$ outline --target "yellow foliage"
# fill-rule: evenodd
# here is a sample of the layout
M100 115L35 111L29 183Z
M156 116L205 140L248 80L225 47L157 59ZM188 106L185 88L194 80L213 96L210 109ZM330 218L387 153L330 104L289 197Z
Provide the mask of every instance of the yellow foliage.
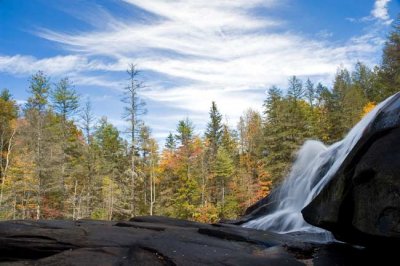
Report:
M206 223L213 223L218 221L218 209L212 204L207 203L203 206L199 206L196 211L193 218L194 218L195 221Z
M364 117L366 115L376 107L376 103L374 102L368 102L363 108L363 109L361 117Z

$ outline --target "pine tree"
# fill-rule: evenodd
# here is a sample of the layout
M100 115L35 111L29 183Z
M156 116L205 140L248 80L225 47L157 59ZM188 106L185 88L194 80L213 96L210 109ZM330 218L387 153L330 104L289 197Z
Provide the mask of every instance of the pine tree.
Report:
M112 220L124 217L124 215L130 211L129 207L125 206L125 198L122 189L125 185L122 165L128 163L124 158L124 145L118 130L113 125L108 122L106 117L104 117L99 121L99 125L93 135L93 140L99 159L97 166L97 170L99 174L98 185L102 191L97 206L92 215L99 218Z
M149 158L150 162L149 171L149 178L150 196L150 200L149 215L151 216L153 215L157 197L156 196L157 192L156 188L157 182L158 184L157 166L159 162L158 149L158 145L156 140L152 138L151 138L149 142Z
M314 84L312 83L310 79L307 79L306 84L305 83L306 90L305 92L307 100L310 106L312 107L314 106L315 92Z
M347 69L343 68L339 68L335 76L333 88L331 94L328 99L327 105L329 121L329 137L330 141L335 142L341 139L345 133L349 123L346 119L346 116L344 104L344 100L347 94L351 87L351 81L350 74Z
M217 152L215 163L213 167L214 168L215 178L218 184L219 199L217 204L220 208L220 217L224 219L226 210L225 208L226 202L226 195L230 192L227 189L227 185L231 182L234 171L234 166L233 162L228 153L224 148L220 147Z
M151 168L151 148L152 142L150 129L147 125L142 125L139 133L138 140L138 149L140 157L138 161L137 167L139 175L139 188L138 195L141 200L138 201L142 204L139 205L140 209L140 213L148 213L148 206L151 200L149 199L150 193L149 187L151 176L150 178Z
M174 137L172 133L170 132L166 139L165 144L165 148L170 151L173 152L176 148L176 142Z
M124 88L124 98L121 100L126 104L124 117L130 124L128 132L130 137L130 150L131 166L130 170L131 180L131 215L134 216L136 215L136 180L138 176L136 169L136 138L137 134L140 130L141 121L140 120L140 116L146 114L145 103L139 96L139 91L145 87L142 81L138 80L139 72L134 64L130 64L127 73L129 77L129 85Z
M286 165L288 158L288 149L286 145L285 137L286 128L284 119L285 107L282 91L276 87L271 87L268 91L267 99L264 102L264 136L266 153L266 157L265 159L267 168L271 173L274 181L278 181L282 177L287 165Z
M293 76L289 79L288 96L289 98L296 102L304 97L305 91L302 84L301 80L296 77L297 76Z
M204 158L204 165L205 169L202 180L204 193L208 195L202 195L202 198L209 199L212 203L216 204L219 200L219 186L221 185L216 178L214 170L214 166L218 150L221 144L222 130L222 116L219 112L216 104L213 100L209 113L209 121L205 132L206 152Z
M56 84L56 88L51 92L52 102L52 106L56 113L60 116L61 144L62 148L61 169L61 185L62 197L61 201L63 206L66 197L66 193L65 180L67 178L66 169L68 166L68 150L72 144L69 140L72 140L68 137L71 135L70 129L68 126L68 119L76 113L79 107L78 96L75 90L71 81L67 78L63 78ZM64 206L61 207L64 209Z
M383 49L382 62L381 66L376 70L377 76L374 86L378 88L378 90L376 93L376 101L379 102L383 100L389 96L399 91L400 85L400 14L393 23L393 28L388 37L386 41Z
M400 14L397 19L393 23L393 28L387 40L383 49L382 63L378 72L378 79L375 85L380 88L380 92L377 101L381 101L387 97L399 91L400 85Z
M212 161L215 157L217 153L218 148L221 142L222 130L222 116L219 112L217 108L216 104L213 100L209 113L210 117L205 134L206 139L208 140L210 152L209 155Z
M50 90L50 82L48 77L42 72L40 71L31 77L29 89L28 91L31 95L28 99L25 108L25 115L29 123L30 130L33 132L29 135L32 139L31 143L35 167L35 176L38 181L38 185L36 194L36 219L41 219L42 203L43 198L45 195L47 186L49 182L46 182L46 171L45 162L48 161L46 157L47 156L45 144L46 140L45 123L49 92Z
M228 126L229 125L224 124L222 130L221 143L221 147L222 147L226 150L233 160L235 160L237 157L238 153L238 149L236 132L232 131Z
M6 102L10 102L12 100L12 96L9 90L7 89L3 89L0 93L0 97L2 100Z
M311 106L301 98L301 81L294 77L289 80L288 94L285 98L279 88L273 87L268 90L268 96L264 104L264 142L266 155L265 159L266 168L274 183L279 183L284 176L293 158L294 153L307 137L313 135L312 127L309 116L311 112Z
M92 110L91 101L87 100L82 109L79 115L81 122L81 128L85 137L86 142L83 148L83 153L82 162L84 170L83 176L85 176L85 182L86 192L84 217L90 217L93 210L93 204L94 202L96 185L95 181L95 151L94 153L92 130L94 126L95 119Z
M186 120L180 120L178 123L177 129L177 133L175 136L176 139L180 142L181 146L186 146L190 144L190 142L193 138L193 131L194 129L193 124L189 119L189 118L184 119Z
M28 92L32 95L28 98L26 106L26 110L36 110L40 113L38 114L43 114L47 106L48 102L48 98L50 90L50 82L49 78L42 72L40 71L31 77L29 89Z
M77 110L78 110L79 106L78 96L71 81L67 78L63 78L56 84L56 88L51 92L52 102L52 106L55 112L60 115L65 123L72 115L76 114Z
M377 100L378 98L377 91L374 86L375 75L374 74L366 65L361 62L357 62L355 66L354 70L352 73L352 80L353 86L357 87L358 90L362 91L364 95L363 95L368 101L373 102Z
M179 218L194 219L197 205L200 198L200 188L195 175L194 159L197 157L195 153L196 150L194 138L194 128L192 122L187 118L178 122L176 138L181 144L177 152L176 157L178 161L175 172L178 178L178 186L176 191L172 197L175 206L174 215Z

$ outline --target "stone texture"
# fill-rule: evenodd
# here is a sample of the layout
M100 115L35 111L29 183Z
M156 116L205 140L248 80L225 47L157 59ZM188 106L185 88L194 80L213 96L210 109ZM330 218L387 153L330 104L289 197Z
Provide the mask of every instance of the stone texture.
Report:
M299 237L243 228L239 226L227 224L205 224L163 217L137 217L130 221L112 222L84 220L74 221L6 221L0 222L0 265L132 265L258 265L339 265L353 265L349 263L370 254L344 244L331 244L323 245L315 243L306 243ZM337 259L338 253L346 255Z
M400 243L400 95L396 94L392 99L382 110L372 124L367 128L362 137L327 185L321 192L302 212L306 221L316 226L324 228L332 232L338 240L365 246L379 246L384 245L389 246Z

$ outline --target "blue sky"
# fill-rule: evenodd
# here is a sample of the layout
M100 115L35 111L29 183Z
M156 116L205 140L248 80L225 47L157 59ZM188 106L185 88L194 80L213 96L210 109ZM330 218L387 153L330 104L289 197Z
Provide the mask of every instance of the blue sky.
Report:
M339 65L350 68L358 59L372 67L379 63L382 46L390 28L390 24L400 11L399 0L217 0L213 1L193 0L0 0L0 88L8 88L21 104L27 99L28 78L37 71L42 70L51 77L52 83L67 75L74 83L76 89L83 99L90 98L96 117L106 116L121 130L126 125L121 117L123 106L120 100L127 77L125 71L129 63L134 63L142 72L142 78L148 87L141 91L141 96L147 103L148 114L143 118L152 129L154 136L162 141L170 131L174 131L178 120L188 117L193 120L198 134L206 126L210 102L214 100L230 125L235 126L240 115L248 108L260 110L265 97L265 91L271 84L286 88L288 76L296 75L304 79L309 77L316 82L320 81L329 85Z

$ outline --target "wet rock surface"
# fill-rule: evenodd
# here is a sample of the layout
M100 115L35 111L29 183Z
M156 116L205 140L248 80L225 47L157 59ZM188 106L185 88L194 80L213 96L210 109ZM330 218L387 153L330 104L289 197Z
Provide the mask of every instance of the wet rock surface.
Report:
M368 250L362 249L339 243L321 244L304 241L304 236L283 235L226 224L205 224L163 217L156 217L138 217L128 221L114 222L83 220L75 221L8 221L0 222L0 265L253 265L354 265L354 261L361 262L371 261L375 259Z
M392 99L380 112L328 184L323 189L319 195L307 206L302 211L304 219L310 224L330 230L339 240L364 246L392 246L400 243L400 95L396 94Z

